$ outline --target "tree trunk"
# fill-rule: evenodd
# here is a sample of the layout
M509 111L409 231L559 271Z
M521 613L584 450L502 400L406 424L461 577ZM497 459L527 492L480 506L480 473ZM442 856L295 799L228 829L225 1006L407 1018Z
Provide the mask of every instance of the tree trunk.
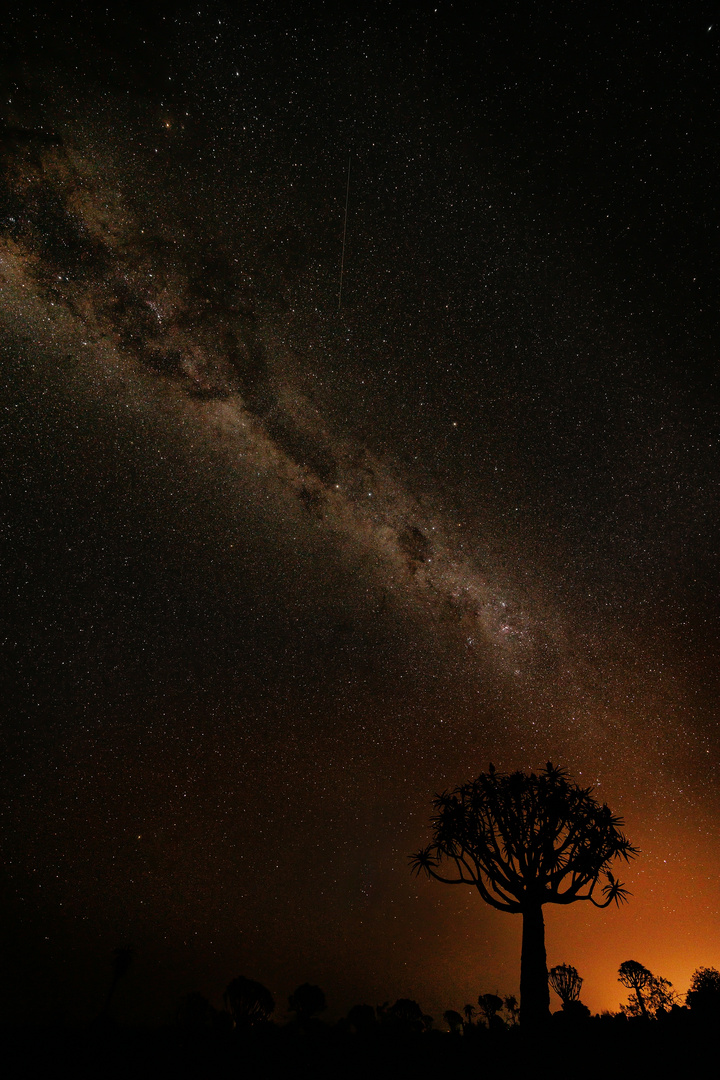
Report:
M637 985L635 988L636 998L638 1002L642 1016L647 1019L648 1018L648 1014L644 999L640 989Z
M545 943L545 935L542 905L536 904L526 908L523 912L523 923L520 990L521 995L520 1014L521 1025L525 1030L541 1028L550 1018L548 976Z

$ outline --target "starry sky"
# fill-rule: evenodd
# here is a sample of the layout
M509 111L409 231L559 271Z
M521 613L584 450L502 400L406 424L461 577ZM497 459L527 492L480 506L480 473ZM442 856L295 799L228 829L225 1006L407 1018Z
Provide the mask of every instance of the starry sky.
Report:
M405 13L399 4L182 4L12 16L0 52L0 369L2 380L2 864L0 884L5 1016L86 1020L101 1007L115 947L132 947L135 961L116 1000L123 1021L168 1019L183 994L198 988L215 1002L236 974L263 981L281 1003L304 980L322 985L334 1017L355 1003L414 997L436 1018L485 992L518 993L520 920L488 909L472 892L410 878L406 854L427 841L432 796L494 765L506 771L560 763L620 815L641 854L625 874L633 898L622 910L547 909L548 962L577 966L592 1010L619 1006L618 964L632 957L685 991L697 966L720 966L718 807L718 501L717 326L720 13L714 3L574 4L451 4L436 0Z

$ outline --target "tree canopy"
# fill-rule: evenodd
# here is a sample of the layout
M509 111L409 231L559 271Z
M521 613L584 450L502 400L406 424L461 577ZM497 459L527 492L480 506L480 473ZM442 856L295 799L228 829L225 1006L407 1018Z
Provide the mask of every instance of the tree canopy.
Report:
M688 1006L695 1012L716 1016L720 1016L720 971L714 968L701 967L693 973L690 988L687 993L686 1000Z
M275 1007L275 1002L269 990L261 983L239 976L229 984L223 996L225 1003L232 1015L237 1027L250 1027L264 1023L268 1020Z
M309 983L305 983L300 986L289 996L288 1003L289 1010L295 1013L299 1021L306 1021L318 1013L326 1010L326 999L324 991L318 986Z
M488 904L500 910L521 913L529 902L564 904L587 899L600 908L625 899L628 893L609 869L615 858L628 860L638 852L620 831L624 821L594 799L591 789L572 784L564 770L549 764L538 774L500 774L492 767L474 781L437 796L434 803L437 812L432 822L435 840L410 858L414 873L424 872L444 883L474 885ZM605 878L600 901L595 893L601 875ZM457 876L447 876L437 871L443 863Z

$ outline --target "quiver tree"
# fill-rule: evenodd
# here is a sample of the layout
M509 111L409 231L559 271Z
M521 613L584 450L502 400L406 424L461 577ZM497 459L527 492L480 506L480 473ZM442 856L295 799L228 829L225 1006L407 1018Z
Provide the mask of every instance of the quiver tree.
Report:
M377 1027L377 1020L374 1008L366 1004L356 1004L349 1010L347 1018L348 1022L358 1035L367 1035L374 1031Z
M462 1033L463 1025L463 1019L461 1014L455 1010L450 1009L443 1012L443 1017L453 1035L458 1035Z
M478 1003L481 1012L485 1020L486 1026L491 1030L504 1027L503 1020L497 1015L503 1007L503 1000L500 996L491 993L487 993L479 996Z
M258 982L239 976L230 983L226 989L222 999L232 1015L236 1027L241 1028L251 1027L267 1022L275 1007L275 1002L269 990Z
M627 1004L621 1007L622 1012L631 1017L653 1018L662 1010L668 1010L678 1003L678 997L669 980L655 975L638 962L630 960L621 964L618 976L620 982L633 992Z
M400 998L391 1007L386 1003L377 1009L379 1021L385 1030L394 1034L428 1031L432 1027L433 1018L423 1013L419 1004L415 1000Z
M592 789L573 784L564 771L549 763L540 774L500 774L492 767L474 781L435 797L434 842L410 858L414 873L424 872L443 883L473 885L488 904L499 910L523 915L521 970L521 1023L528 1028L544 1023L549 1017L549 994L542 906L549 903L565 905L584 900L603 908L626 899L627 892L609 869L616 858L628 860L637 853L620 830L624 822L592 797Z
M126 975L133 962L133 952L131 948L127 947L119 947L114 950L113 955L113 973L107 996L101 1011L101 1016L109 1016L111 1003L117 990L119 984Z
M301 1023L307 1023L312 1017L326 1009L326 995L320 987L309 983L303 983L288 998L288 1007L290 1011L295 1013L297 1020Z
M638 1013L644 1017L649 1017L643 991L651 984L653 977L652 972L636 961L630 960L621 963L618 973L618 980L627 988L634 991L635 995Z
M504 1007L510 1018L510 1024L515 1026L519 1021L519 1007L517 999L514 995L509 995L504 997Z
M561 1000L563 1009L567 1009L570 1003L578 1000L583 981L574 966L561 964L552 968L549 973L549 982L553 990L557 993Z
M211 1027L215 1011L209 1001L199 991L193 991L185 996L178 1007L176 1014L176 1022L178 1026L190 1032L199 1032Z

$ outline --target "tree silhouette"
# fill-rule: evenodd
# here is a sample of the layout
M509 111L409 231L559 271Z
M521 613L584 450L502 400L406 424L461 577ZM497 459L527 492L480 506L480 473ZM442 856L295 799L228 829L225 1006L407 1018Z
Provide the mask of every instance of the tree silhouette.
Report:
M111 1003L120 982L130 968L133 958L133 953L131 948L127 947L119 947L114 950L113 955L113 973L108 993L101 1011L101 1017L108 1017Z
M635 993L621 1009L627 1016L648 1018L656 1015L661 1009L670 1009L677 1001L677 996L670 981L654 974L638 962L630 960L621 964L618 975L619 981Z
M306 1022L313 1016L326 1009L326 1000L325 995L321 988L312 984L306 983L300 986L289 996L288 1003L289 1010L295 1013L298 1021L302 1023Z
M701 967L693 973L690 987L686 996L686 1002L693 1012L708 1018L715 1017L720 1017L720 971L714 968L707 968Z
M242 1028L251 1027L267 1022L275 1007L275 1003L268 989L258 982L239 976L228 985L223 996L226 1007L230 1010L236 1027Z
M433 1021L431 1017L423 1013L419 1004L415 1000L400 998L391 1007L386 1003L378 1008L378 1017L384 1029L394 1034L399 1034L429 1030Z
M359 1035L367 1035L375 1030L377 1026L377 1020L374 1008L366 1004L356 1004L349 1010L347 1018L349 1023Z
M670 981L662 977L653 975L649 985L644 995L648 1013L655 1018L660 1011L668 1011L675 1005L679 1004L679 998ZM634 1014L634 1002L630 1002L625 1011L630 1015Z
M620 830L623 822L592 797L592 789L575 786L563 771L549 763L540 774L499 774L492 765L486 775L435 798L434 842L410 858L414 873L424 872L443 883L473 885L487 903L499 910L523 915L521 970L521 1024L534 1027L549 1019L549 995L544 930L543 906L548 903L565 905L586 899L599 908L625 899L628 893L609 871L614 858L628 860L637 853ZM438 872L440 866L448 865L453 876ZM598 890L601 874L607 882Z
M503 1028L504 1024L500 1017L497 1015L503 1007L503 1000L500 996L491 993L487 993L479 996L478 1003L481 1012L489 1029Z
M649 985L653 977L650 971L638 962L631 960L622 963L619 969L618 979L625 987L635 992L637 1008L640 1015L647 1018L648 1014L643 992Z
M578 1000L583 981L574 966L561 964L552 968L549 973L549 981L552 988L560 997L564 1010L570 1003Z
M448 1025L452 1034L457 1035L461 1034L463 1026L463 1019L461 1014L455 1010L449 1009L443 1013L443 1018Z
M519 1021L519 1006L516 997L513 995L509 995L504 998L504 1007L510 1018L511 1025L516 1025Z
M196 990L185 996L178 1007L176 1014L176 1022L181 1028L193 1032L198 1032L209 1028L212 1023L213 1017L215 1011L206 997Z

